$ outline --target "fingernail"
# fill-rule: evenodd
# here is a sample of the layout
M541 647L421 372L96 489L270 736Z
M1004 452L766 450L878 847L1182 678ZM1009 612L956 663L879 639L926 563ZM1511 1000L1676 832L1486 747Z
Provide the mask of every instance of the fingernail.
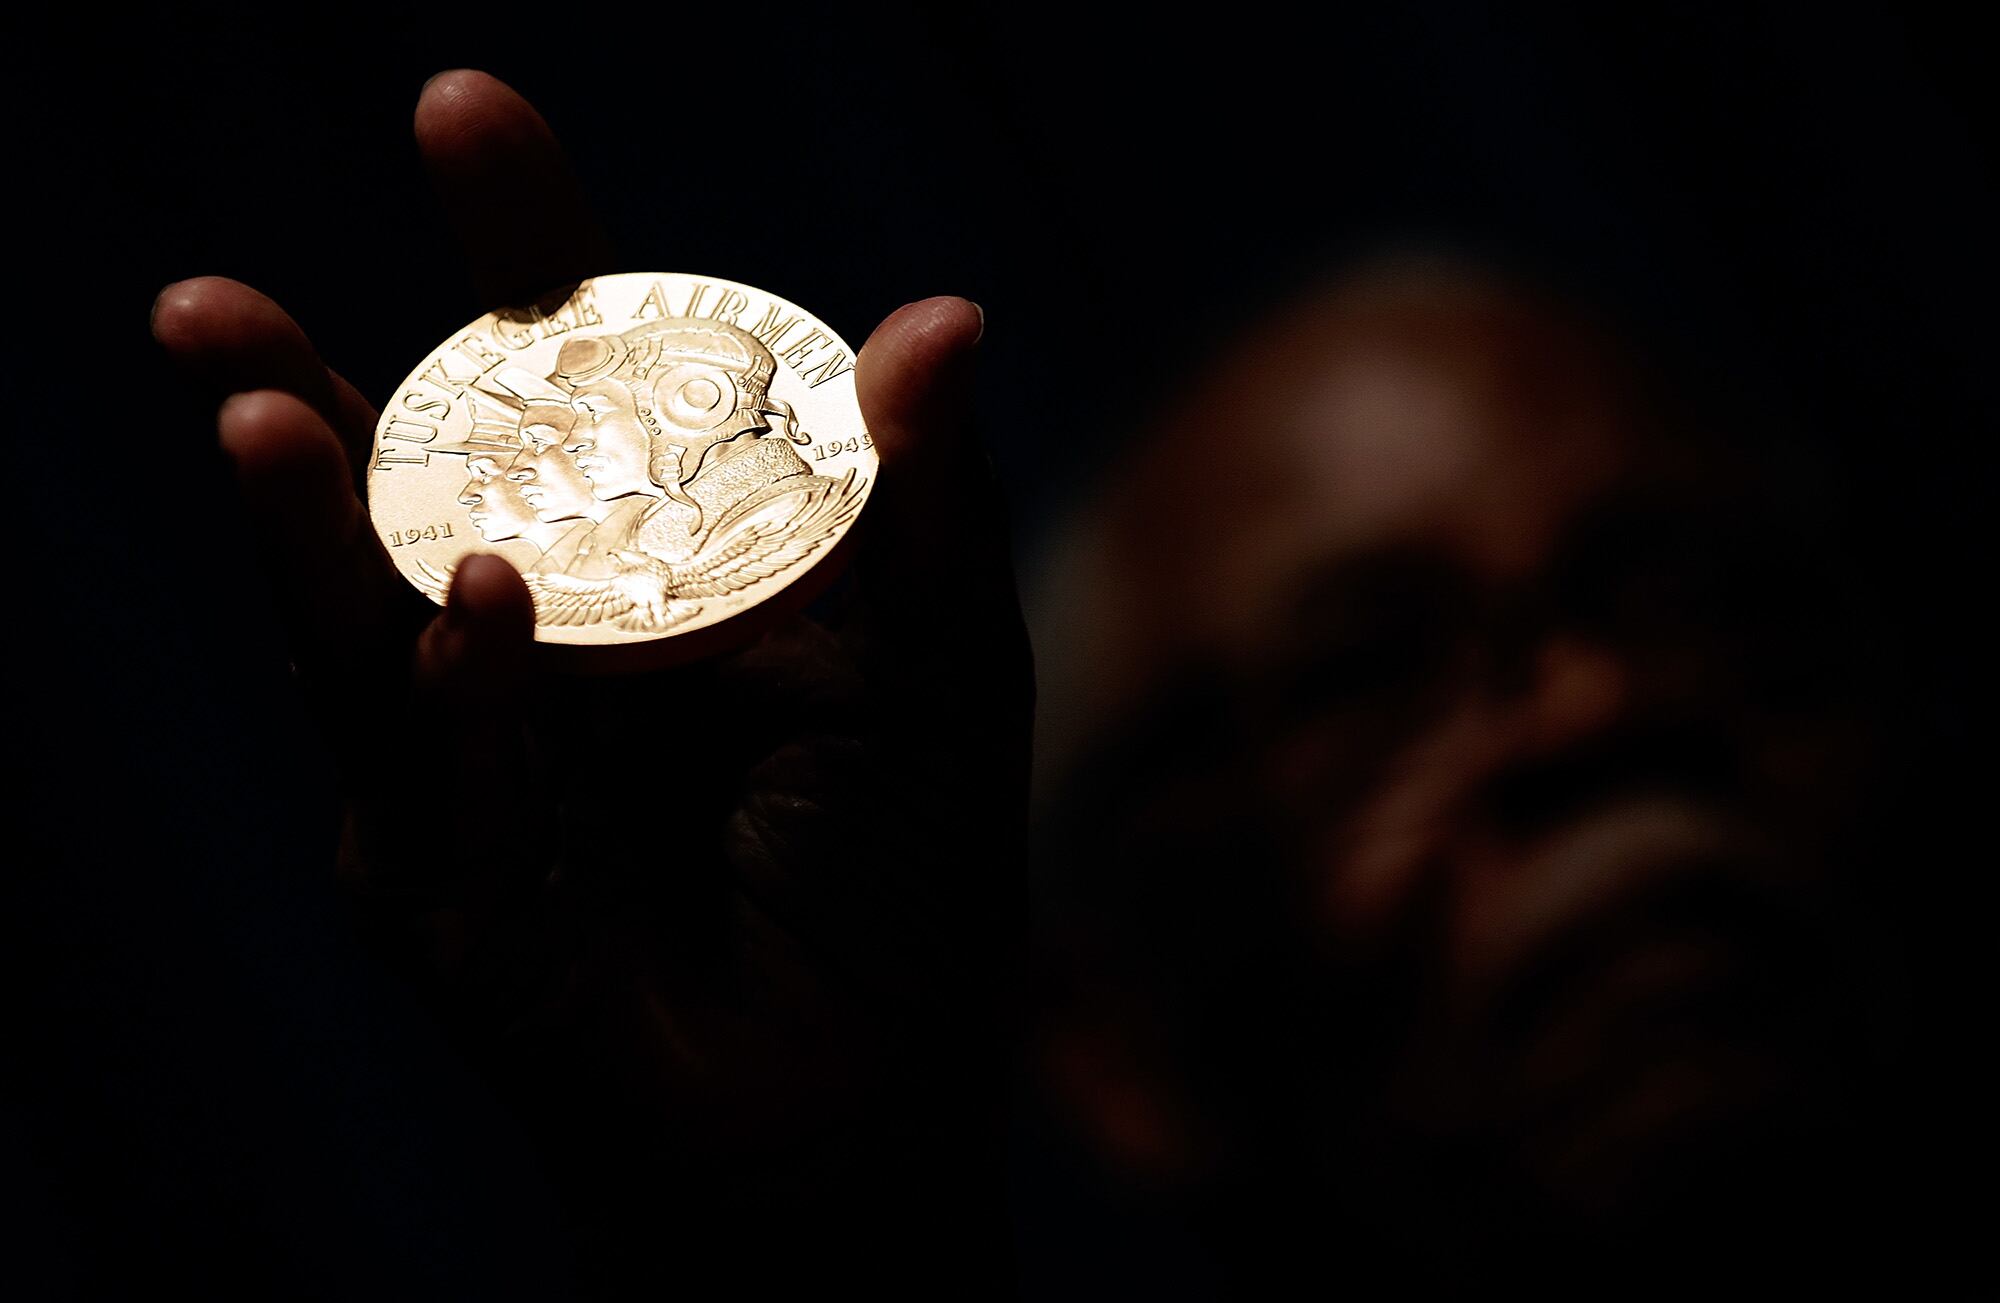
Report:
M983 306L975 301L968 300L978 313L980 322L978 331L972 343L977 344L982 340L986 329L986 314Z

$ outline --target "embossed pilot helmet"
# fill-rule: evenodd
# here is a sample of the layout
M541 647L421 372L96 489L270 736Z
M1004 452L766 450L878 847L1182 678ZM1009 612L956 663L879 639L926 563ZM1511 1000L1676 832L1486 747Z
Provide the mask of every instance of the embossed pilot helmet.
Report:
M666 318L614 335L573 338L561 347L553 380L568 389L598 379L618 380L632 395L635 413L650 437L653 451L649 467L656 482L671 489L684 485L701 471L711 448L744 433L779 432L796 444L809 442L789 405L768 395L776 364L769 350L748 332L722 323L693 318Z
M468 391L472 420L464 445L437 445L432 451L460 453L506 448L516 452L529 445L544 445L567 435L576 416L568 392L521 367L509 367L475 382Z
M528 405L522 396L503 383L476 383L468 391L470 425L461 438L430 443L424 446L425 451L434 455L472 456L477 455L498 458L504 462L524 448L522 430L523 418Z

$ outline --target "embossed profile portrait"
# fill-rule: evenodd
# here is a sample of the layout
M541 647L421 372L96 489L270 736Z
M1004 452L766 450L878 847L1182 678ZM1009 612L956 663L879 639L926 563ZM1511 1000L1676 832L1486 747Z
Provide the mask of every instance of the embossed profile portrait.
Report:
M813 474L796 447L810 442L788 405L769 394L776 363L768 349L748 332L720 322L666 317L616 335L572 338L561 347L554 373L524 410L523 425L558 393L567 400L568 424L558 444L598 505L590 531L558 557L552 547L528 576L541 621L557 625L613 621L626 629L663 630L694 614L703 599L726 596L795 565L826 541L860 508L862 486L851 472L839 480ZM536 480L551 478L553 466L536 470ZM547 467L551 450L536 454Z
M468 391L474 418L464 440L431 445L430 454L464 457L468 479L456 498L479 536L489 544L525 539L541 554L523 570L526 575L568 568L608 509L562 447L575 417L568 394L522 368L508 368L484 385ZM425 590L440 598L449 586L450 573L419 562Z

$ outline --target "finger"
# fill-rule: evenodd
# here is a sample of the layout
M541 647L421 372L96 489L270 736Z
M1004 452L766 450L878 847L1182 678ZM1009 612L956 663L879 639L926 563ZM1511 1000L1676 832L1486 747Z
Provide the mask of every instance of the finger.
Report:
M525 674L535 626L534 604L520 573L502 558L477 552L462 559L455 569L444 613L434 620L417 642L412 681L417 690L461 708L470 703L493 701L492 718L501 721L518 716L517 704L503 699L515 690Z
M608 243L582 194L566 158L546 122L521 95L487 73L462 68L436 75L422 90L415 113L415 137L448 218L466 248L476 289L487 308L527 302L551 289L609 270Z
M338 434L352 466L364 466L373 440L376 412L352 385L326 367L303 330L278 304L255 289L229 278L208 276L179 281L165 287L155 299L151 327L155 339L175 362L221 395L269 388L293 394L318 412Z
M547 810L522 806L518 794L547 785L534 762L520 699L530 672L535 610L522 578L511 564L491 554L472 554L458 562L444 608L411 648L408 695L383 743L394 747L406 739L422 740L428 762L421 785L359 791L349 806L341 857L341 878L378 923L393 924L397 944L415 949L432 971L468 988L482 987L493 964L505 971L513 947L532 942L537 927L517 935L501 923L506 901L543 883L551 866L553 821Z
M294 394L267 389L232 395L218 413L218 440L233 464L246 511L264 549L290 634L295 663L317 692L331 695L326 716L340 744L366 714L356 706L395 695L384 671L394 672L394 648L407 634L407 588L397 576L353 488L347 457L326 419Z
M379 854L370 858L379 873L399 876L412 885L447 867L449 888L458 906L468 908L503 888L532 883L534 866L546 867L545 820L518 808L515 794L545 782L547 775L533 775L521 697L530 672L535 622L534 604L520 573L506 560L490 554L471 554L457 564L444 610L421 634L412 653L410 711L403 725L407 733L445 742L449 759L432 784L434 795L416 814L428 825L426 834L397 836L398 846L421 846L448 838L423 864L400 864Z
M971 387L975 347L984 330L983 312L968 300L943 296L908 305L890 316L869 338L857 359L856 385L863 416L881 459L880 480L864 516L863 565L871 606L917 619L934 619L940 607L1014 608L1006 521L991 464L972 433Z
M945 471L943 461L970 442L970 385L973 352L984 331L984 311L967 299L945 296L909 304L889 316L869 337L857 358L856 394L884 465L908 466L935 482Z

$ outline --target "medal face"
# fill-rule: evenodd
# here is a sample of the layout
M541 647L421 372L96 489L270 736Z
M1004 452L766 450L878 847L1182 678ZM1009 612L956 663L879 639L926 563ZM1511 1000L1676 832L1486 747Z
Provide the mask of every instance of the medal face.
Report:
M400 574L442 604L456 563L472 551L498 554L520 569L535 600L537 641L574 645L625 645L683 639L690 648L730 641L724 625L791 588L793 601L832 577L827 558L856 520L875 479L877 460L856 400L853 350L821 322L780 297L723 279L679 274L628 273L596 277L530 305L490 312L436 346L383 408L368 469L368 505L373 524Z

